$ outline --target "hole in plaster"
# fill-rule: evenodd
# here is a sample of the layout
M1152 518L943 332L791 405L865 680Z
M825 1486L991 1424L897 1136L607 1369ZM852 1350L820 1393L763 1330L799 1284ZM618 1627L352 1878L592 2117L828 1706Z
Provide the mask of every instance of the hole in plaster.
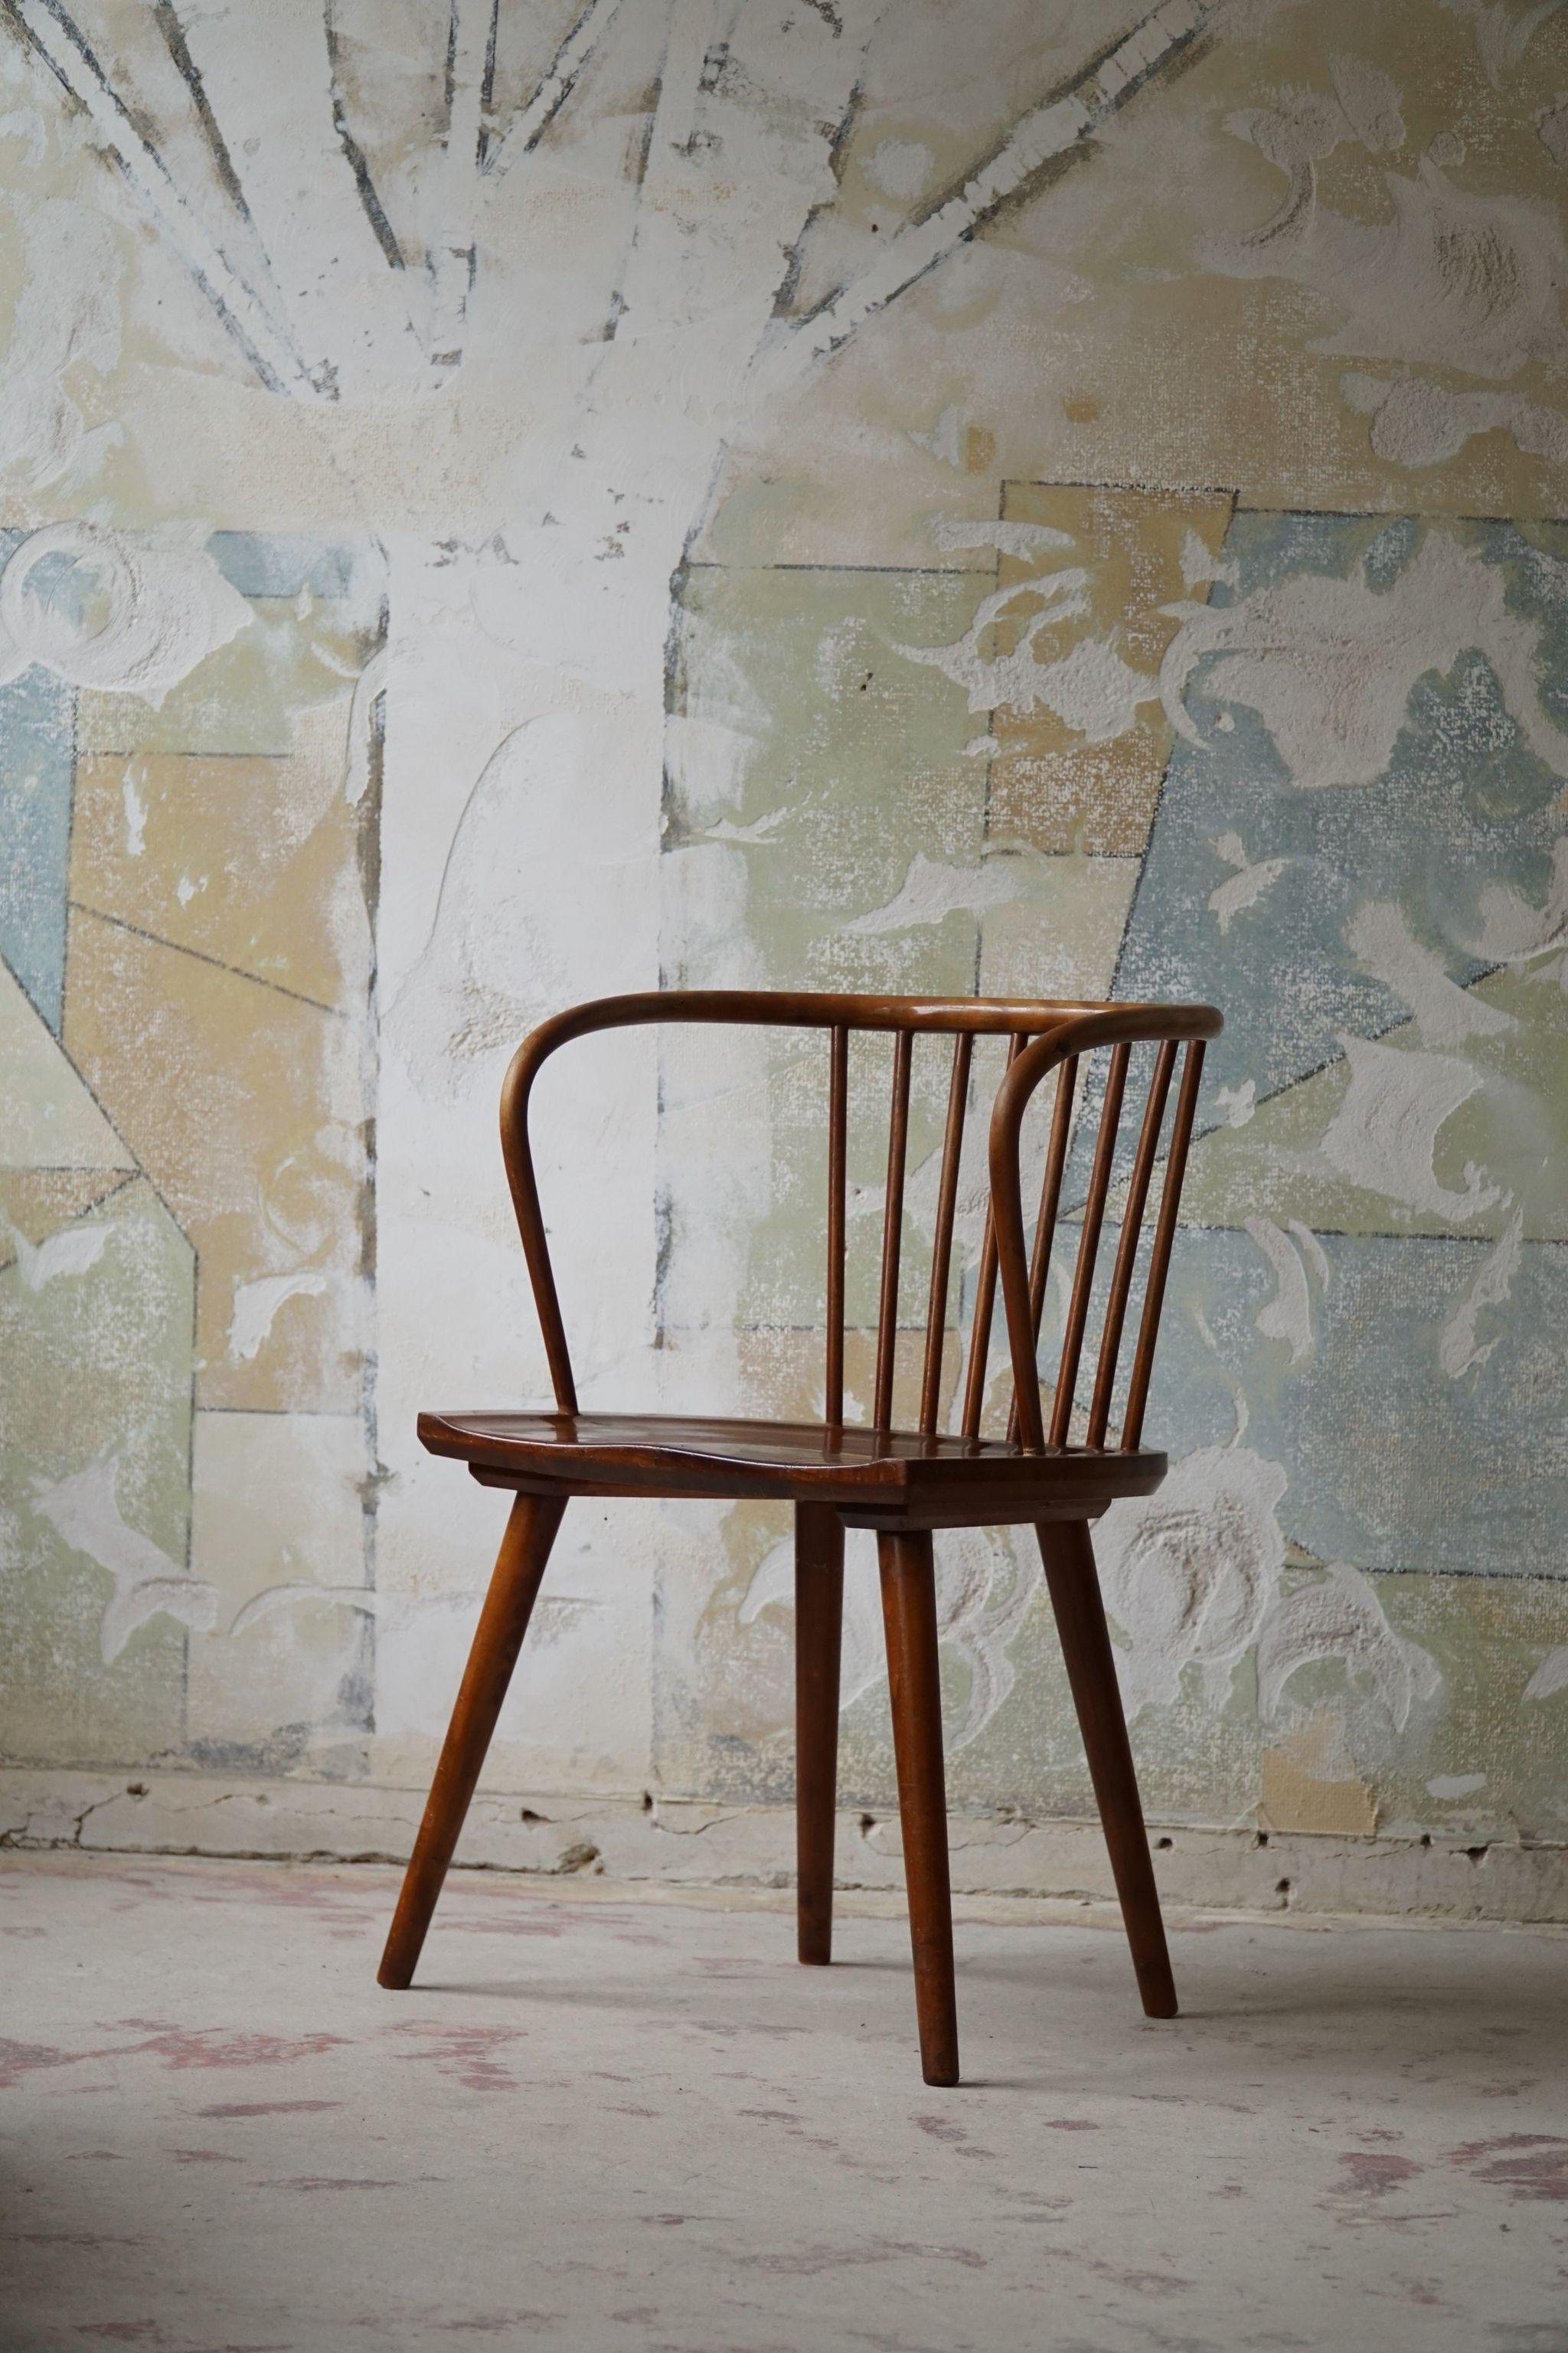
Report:
M650 1812L654 1810L655 1800L651 1791L645 1789L642 1795L642 1810L646 1812Z
M140 1782L134 1782L127 1785L126 1793L135 1798L144 1797L147 1793L147 1785Z
M1430 1848L1432 1841L1431 1833L1422 1833L1418 1842L1423 1848Z
M1167 1834L1157 1839L1155 1842L1156 1848L1160 1850L1171 1850L1173 1845L1173 1840Z
M875 1817L869 1813L863 1813L859 1817L859 1830L863 1836L868 1834L876 1826Z
M1479 1863L1487 1854L1489 1849L1486 1843L1479 1846L1471 1847L1465 1850L1468 1858L1474 1863Z
M526 1824L548 1823L549 1819L525 1805L520 1811L520 1820Z
M1269 1843L1269 1834L1266 1831L1259 1831L1255 1834L1255 1849L1266 1849Z
M1291 1889L1291 1881L1287 1877L1278 1882L1276 1885L1276 1893L1282 1895L1289 1894Z

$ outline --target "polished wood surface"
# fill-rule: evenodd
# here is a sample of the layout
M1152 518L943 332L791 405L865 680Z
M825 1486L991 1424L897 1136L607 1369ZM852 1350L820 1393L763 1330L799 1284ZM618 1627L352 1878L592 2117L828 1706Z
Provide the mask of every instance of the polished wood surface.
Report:
M1094 1015L1079 1014L1031 1040L1008 1064L993 1109L989 1148L991 1196L1013 1379L1014 1427L1026 1450L1047 1442L1037 1355L1037 1300L1043 1296L1043 1272L1034 1282L1025 1250L1021 1196L1020 1137L1024 1115L1037 1088L1050 1072L1102 1048L1110 1049L1091 1176L1079 1215L1079 1232L1063 1341L1052 1392L1050 1443L1066 1444L1079 1403L1078 1382L1101 1229L1109 1198L1131 1044L1187 1042L1185 1068L1166 1154L1166 1174L1119 1451L1131 1451L1138 1444L1184 1166L1194 1122L1204 1042L1222 1027L1219 1013L1208 1007L1126 1008L1111 1006ZM1103 1364L1109 1341L1112 1371L1120 1345L1122 1310L1102 1325L1099 1359ZM1157 1054L1152 1082L1159 1086L1162 1063Z
M994 1188L984 1219L966 1372L962 1428L964 1436L977 1437L984 1416L998 1269L998 1242ZM1010 1036L1007 1069L1009 1072L1026 1041L1023 1035L1015 1033ZM1009 1436L1016 1435L1016 1399L1009 1421Z
M973 1055L973 1037L962 1032L954 1042L932 1247L931 1268L927 1306L927 1333L921 1396L919 1428L923 1432L935 1432L939 1419L954 1221Z
M1165 1039L1159 1048L1121 1221L1121 1235L1101 1328L1097 1371L1084 1443L1092 1450L1103 1446L1107 1433L1118 1361L1145 1206L1165 1109L1176 1050L1174 1041Z
M1111 1645L1087 1525L1069 1523L1039 1525L1037 1534L1144 2011L1152 2018L1169 2019L1177 2015L1177 2002Z
M1145 1289L1143 1309L1122 1423L1121 1444L1124 1449L1136 1449L1140 1442L1187 1155L1192 1134L1205 1051L1201 1039L1188 1047L1171 1148L1168 1155Z
M848 1030L837 1024L830 1032L828 1181L826 1225L828 1259L826 1307L825 1420L833 1426L843 1419L846 1250L847 1134L848 1065Z
M1081 1221L1065 1331L1048 1431L1049 1443L1059 1448L1068 1440L1096 1269L1100 1240L1124 1096L1130 1048L1121 1042L1111 1051L1089 1185ZM1020 1428L1025 1409L1019 1394ZM1030 1355L1033 1363L1036 1346L1032 1341Z
M795 1506L795 1630L797 1933L798 1957L803 1964L826 1965L831 1960L837 1747L843 1613L844 1524L831 1506L802 1503Z
M392 1989L408 1987L499 1717L564 1510L564 1502L519 1495L513 1504L378 1972L378 1983Z
M1047 1281L1051 1263L1077 1091L1078 1062L1070 1058L1058 1066L1049 1138L1029 1262L1029 1299L1031 1327L1037 1348ZM1015 1441L1018 1438L1019 1412L1016 1389L1009 1410L1008 1437Z
M883 1238L872 1416L873 1427L885 1430L892 1426L892 1398L898 1325L899 1289L913 1038L907 1029L896 1031L887 1174L884 1195Z
M991 1313L990 1293L1000 1258L1005 1287L1010 1250L1023 1267L1022 1222L1018 1205L1019 1139L1023 1115L1037 1084L1058 1064L1103 1047L1168 1039L1203 1039L1219 1033L1222 1017L1208 1006L1091 1005L1071 1001L875 997L815 992L711 991L652 992L602 999L572 1008L540 1026L519 1049L503 1081L500 1122L503 1154L558 1408L573 1410L578 1398L540 1201L529 1134L529 1105L537 1074L552 1053L584 1037L630 1026L667 1024L731 1025L826 1030L835 1061L839 1051L834 1032L889 1031L908 1039L925 1034L1009 1037L1009 1067L992 1110L989 1145L992 1196L975 1324L965 1410L984 1387ZM1015 1346L1015 1377L1037 1389L1037 1378Z
M900 1514L981 1500L994 1511L973 1525L1068 1514L1097 1515L1120 1495L1152 1493L1168 1467L1163 1453L1047 1450L1030 1455L1005 1441L969 1440L946 1434L689 1417L484 1413L419 1416L419 1439L430 1451L463 1461L485 1482L544 1493L727 1497L829 1503Z
M956 2085L959 2073L938 1636L931 1535L924 1531L879 1535L879 1560L922 2073L927 2084Z
M1145 2010L1171 2017L1175 2000L1089 1526L1116 1498L1152 1493L1167 1463L1140 1442L1206 1041L1222 1025L1212 1007L681 991L602 999L546 1021L515 1055L501 1092L502 1146L555 1398L554 1410L445 1412L420 1416L422 1442L513 1497L508 1528L381 1969L384 1985L408 1985L489 1743L563 1506L570 1496L750 1498L794 1504L795 1527L798 1947L801 1960L821 1966L830 1956L845 1527L877 1533L923 2073L933 2085L958 2081L932 1530L1029 1522L1037 1531ZM631 1025L666 1022L762 1025L826 1033L826 1186L823 1421L581 1412L529 1140L529 1101L542 1063L575 1039ZM869 1424L844 1422L851 1039L866 1031L891 1034L891 1077ZM901 1266L916 1045L930 1035L952 1039L924 1319L918 1328L918 1390L900 1406ZM1008 1041L985 1144L988 1187L967 1337L950 1322L963 1143L984 1038ZM1026 1243L1022 1202L1026 1120L1037 1091L1057 1074L1033 1234ZM1058 1247L1076 1232L1060 1348L1047 1391L1037 1363L1043 1311ZM1111 1440L1123 1333L1132 1312L1143 1218L1162 1163L1163 1171L1119 1433ZM1085 1075L1102 1055L1106 1069L1088 1176L1076 1178L1075 1124L1096 1096ZM1124 1112L1142 1103L1130 1174L1117 1195ZM940 1428L949 1365L956 1360L955 1431ZM1007 1348L1000 1368L993 1363L993 1322L999 1284ZM1098 1269L1106 1224L1120 1228L1107 1287Z

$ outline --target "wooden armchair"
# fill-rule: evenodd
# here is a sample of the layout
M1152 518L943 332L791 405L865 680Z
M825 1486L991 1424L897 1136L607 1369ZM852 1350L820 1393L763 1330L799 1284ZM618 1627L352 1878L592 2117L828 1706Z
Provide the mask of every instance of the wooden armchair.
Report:
M956 2084L958 2070L932 1529L1028 1523L1036 1527L1145 2012L1171 2018L1177 2006L1088 1525L1118 1496L1148 1494L1164 1476L1167 1459L1140 1443L1205 1046L1223 1024L1212 1007L678 991L614 997L578 1007L542 1025L519 1049L501 1090L501 1142L555 1393L554 1411L423 1414L421 1440L515 1498L378 1975L384 1987L409 1985L568 1501L574 1495L788 1499L795 1514L798 1947L803 1963L830 1959L844 1526L877 1531L923 2076L930 2084ZM580 1412L539 1199L527 1128L531 1089L546 1058L574 1039L615 1027L665 1023L770 1025L826 1033L826 1418L810 1423ZM892 1082L872 1409L868 1424L843 1421L849 1039L853 1031L891 1034ZM953 1039L917 1414L900 1425L893 1413L900 1265L914 1039L933 1031ZM989 1195L957 1430L938 1430L960 1165L976 1037L1010 1039L989 1126ZM1043 1398L1036 1356L1079 1100L1092 1122L1092 1088L1080 1074L1104 1055L1095 1145L1081 1204L1070 1204L1079 1231L1054 1382ZM1057 1080L1032 1244L1025 1236L1020 1129L1030 1098L1053 1071ZM1013 1383L1006 1435L981 1435L998 1273ZM1164 1166L1142 1281L1142 1304L1115 1440L1110 1426L1152 1178ZM1118 1150L1134 1046L1155 1048L1130 1166ZM1100 1245L1113 1186L1121 1234L1101 1294L1097 1344L1086 1352Z

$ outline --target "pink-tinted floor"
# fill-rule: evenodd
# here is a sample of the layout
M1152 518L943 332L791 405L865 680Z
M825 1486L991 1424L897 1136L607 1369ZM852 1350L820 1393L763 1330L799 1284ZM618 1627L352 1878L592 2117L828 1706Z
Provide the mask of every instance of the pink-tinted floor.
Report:
M879 2353L1205 2353L1205 2348L1356 2348L1358 2353L1568 2353L1568 1936L1559 1933L1199 1922L1173 1936L1185 2017L1172 2026L1141 2021L1120 1936L1100 1916L960 1927L960 1997L966 2084L938 2094L919 2082L903 1923L849 1916L831 1972L795 1968L791 1919L775 1909L685 1908L469 1873L452 1883L415 1991L379 1992L373 1972L395 1882L386 1871L36 1855L0 1867L5 1989L0 2048L0 2342L9 2353L123 2345L197 2353L395 2353L454 2345L764 2353L863 2347Z

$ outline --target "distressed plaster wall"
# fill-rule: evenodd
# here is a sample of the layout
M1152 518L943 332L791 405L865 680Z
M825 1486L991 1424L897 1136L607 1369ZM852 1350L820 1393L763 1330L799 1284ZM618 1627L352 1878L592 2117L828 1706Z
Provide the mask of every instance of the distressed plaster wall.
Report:
M263 12L214 0L8 0L0 12L0 800L3 1738L37 1824L88 1772L410 1789L427 1774L497 1535L497 1503L415 1445L419 1405L534 1400L547 1388L494 1136L498 1078L519 1034L573 998L665 983L1203 994L1228 1014L1206 1085L1151 1423L1175 1465L1160 1496L1111 1513L1100 1549L1150 1810L1170 1824L1362 1840L1380 1857L1419 1852L1568 1838L1564 1105L1568 1103L1568 16L1482 0L277 0ZM811 1409L816 1380L807 1069L791 1054L661 1034L598 1039L552 1068L537 1100L545 1188L585 1402ZM720 1506L576 1506L489 1772L494 1789L764 1805L790 1795L790 1586L784 1516ZM953 1803L1021 1820L1089 1812L1085 1767L1028 1548L984 1535L941 1545ZM852 1550L845 1684L845 1800L883 1806L891 1780L870 1562ZM930 1218L934 1072L917 1082L910 1280Z

